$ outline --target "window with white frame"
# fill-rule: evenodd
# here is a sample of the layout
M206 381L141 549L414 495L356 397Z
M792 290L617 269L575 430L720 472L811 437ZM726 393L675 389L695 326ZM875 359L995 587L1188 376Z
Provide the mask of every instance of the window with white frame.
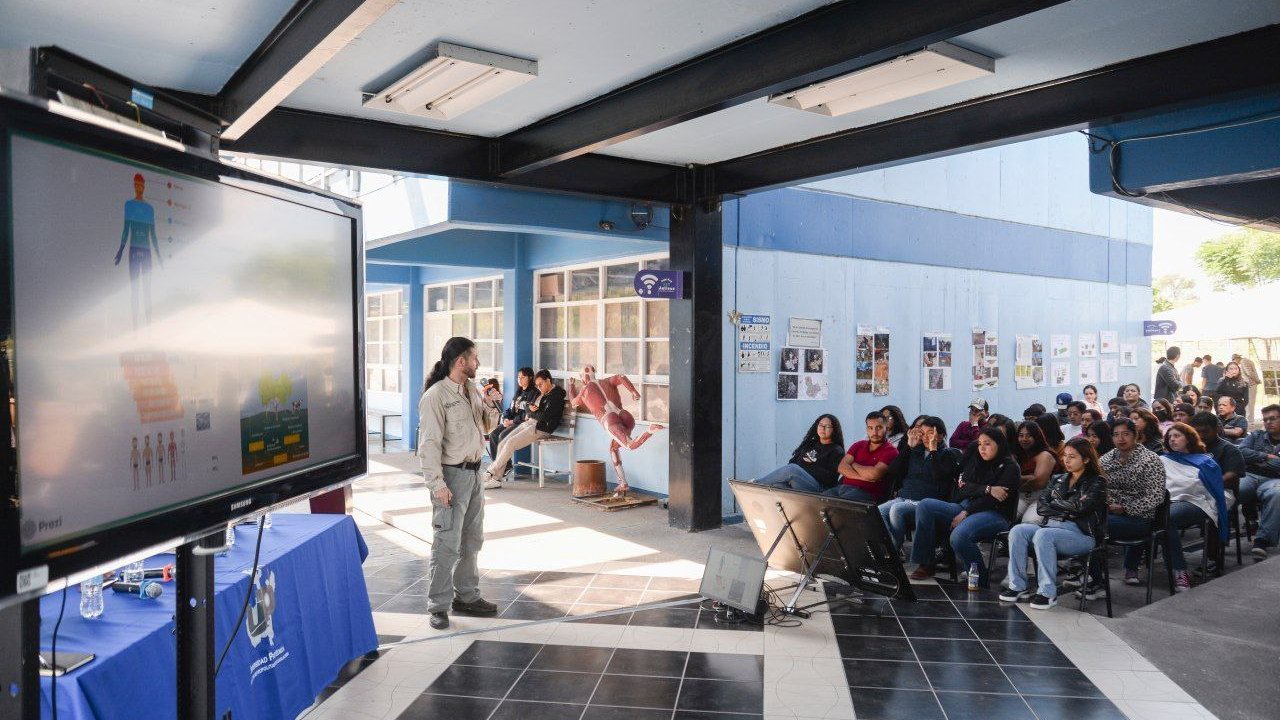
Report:
M669 422L669 300L641 300L634 293L633 278L640 269L667 269L667 256L656 255L621 259L538 272L535 277L535 327L537 368L546 368L561 385L570 377L576 377L585 364L595 365L602 376L625 375L642 395L639 402L633 401L627 392L620 392L624 407L639 421Z
M366 382L368 392L400 393L401 355L401 324L403 317L402 291L397 289L366 294Z
M504 326L503 293L503 279L499 276L461 282L434 284L424 287L428 343L445 339L429 337L433 319L448 318L444 326L449 328L449 335L468 337L476 343L479 362L477 377L495 377L501 380L503 376L502 365Z

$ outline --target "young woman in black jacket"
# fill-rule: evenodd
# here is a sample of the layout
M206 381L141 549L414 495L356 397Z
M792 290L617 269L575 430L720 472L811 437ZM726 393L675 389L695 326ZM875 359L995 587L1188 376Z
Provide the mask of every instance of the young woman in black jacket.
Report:
M836 486L840 480L838 469L846 450L839 421L834 415L824 414L817 418L793 453L789 463L754 481L759 484L808 492L818 493Z
M1057 603L1057 563L1060 556L1080 555L1094 548L1106 518L1106 489L1105 480L1094 445L1085 438L1077 437L1066 442L1060 457L1067 472L1052 477L1042 493L1037 508L1042 522L1018 524L1009 533L1009 588L1000 594L1001 601L1014 602L1030 598L1032 609L1048 609ZM1037 592L1033 595L1030 590L1026 567L1030 546L1035 548L1037 572Z
M911 575L911 579L924 579L934 575L934 541L938 524L949 526L952 549L964 568L969 568L976 564L979 572L978 585L987 587L987 572L977 542L991 539L1011 526L1017 506L1017 492L1021 481L1018 464L1013 460L1004 430L987 427L981 431L976 442L977 451L963 460L961 473L952 491L953 502L933 498L921 500L916 506L915 533L910 559L918 565Z

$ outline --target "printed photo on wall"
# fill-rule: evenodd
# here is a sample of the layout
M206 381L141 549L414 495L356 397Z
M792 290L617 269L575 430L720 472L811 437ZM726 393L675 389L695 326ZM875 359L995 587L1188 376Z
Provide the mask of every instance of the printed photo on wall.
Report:
M1051 364L1051 383L1052 387L1064 387L1070 385L1070 364L1065 362L1055 362Z
M878 327L874 336L874 357L873 394L879 396L886 396L889 392L889 347L890 337L887 327Z
M1081 358L1092 358L1098 356L1098 337L1096 333L1082 333L1078 335L1078 356Z
M1136 345L1132 344L1120 344L1120 365L1123 367L1137 367Z
M1051 359L1062 359L1070 357L1070 334L1056 334L1051 336L1050 341L1050 355Z
M979 391L997 387L999 382L998 361L998 340L996 334L979 327L974 327L971 333L972 351L972 390Z
M1119 371L1118 358L1105 358L1100 361L1100 382L1107 383L1118 382L1118 375Z
M858 325L855 343L855 393L871 393L873 389L874 365L874 334L871 326Z
M1099 383L1098 374L1098 361L1093 360L1081 361L1079 367L1079 385Z
M951 368L931 368L927 370L927 386L929 390L938 390L943 391L951 389Z
M820 374L825 372L825 351L821 349L806 349L804 352L804 366L803 371L809 373L816 373Z
M799 385L799 374L779 373L777 383L777 400L794 400L798 399Z
M822 374L802 374L797 399L813 401L824 401L828 399L828 384L826 375Z
M801 353L801 349L792 347L785 347L781 349L779 360L779 372L788 373L795 373L800 371Z
M1118 332L1114 331L1100 331L1100 354L1113 354L1118 352Z

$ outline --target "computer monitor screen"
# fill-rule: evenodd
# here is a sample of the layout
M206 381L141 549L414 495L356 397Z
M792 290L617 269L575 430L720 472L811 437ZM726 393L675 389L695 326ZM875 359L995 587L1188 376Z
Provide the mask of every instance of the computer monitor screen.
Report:
M700 588L700 595L750 613L755 613L759 607L767 565L763 558L719 547L712 547L709 551Z

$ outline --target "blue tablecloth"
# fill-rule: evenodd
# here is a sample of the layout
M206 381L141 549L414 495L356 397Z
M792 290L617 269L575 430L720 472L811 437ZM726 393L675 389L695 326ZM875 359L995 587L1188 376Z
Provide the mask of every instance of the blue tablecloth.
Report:
M352 518L344 515L275 514L273 527L265 531L260 558L259 584L274 587L274 602L253 603L217 679L217 718L230 708L236 720L294 718L331 682L345 663L376 648L377 638L361 566L368 550ZM167 583L162 598L147 600L106 591L104 616L91 621L79 617L79 588L69 590L57 649L93 653L97 657L85 666L57 679L59 719L175 718L176 714L176 648L173 619L176 583ZM218 651L226 643L248 590L257 527L247 525L236 529L237 543L227 556L215 558L215 632ZM42 649L47 650L62 598L60 592L41 598ZM42 716L50 717L50 678L42 678ZM172 553L150 559L147 568L175 561Z

